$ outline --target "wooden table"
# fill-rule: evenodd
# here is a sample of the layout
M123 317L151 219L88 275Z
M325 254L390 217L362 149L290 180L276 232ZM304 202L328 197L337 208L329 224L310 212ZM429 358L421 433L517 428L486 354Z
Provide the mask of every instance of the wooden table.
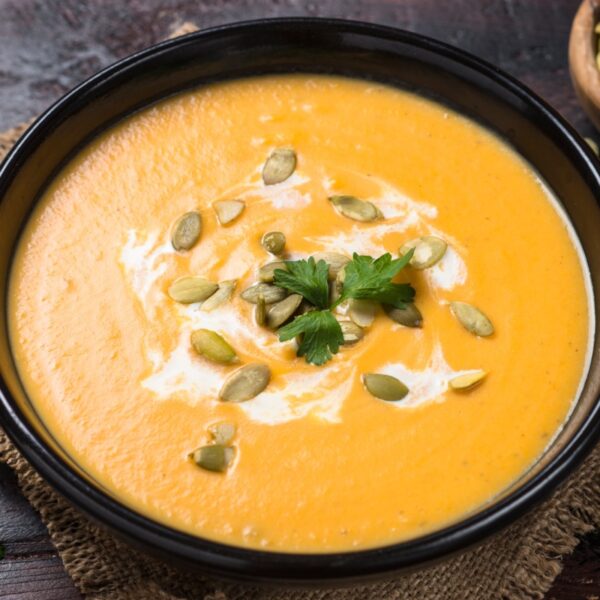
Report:
M186 0L0 0L0 130L8 128L40 112L72 86L119 58L162 39L184 21L191 21L202 27L258 17L302 15L342 17L381 23L419 32L456 45L486 59L518 77L556 107L585 135L595 134L576 101L569 79L567 63L567 42L570 24L579 0ZM0 597L22 600L57 600L80 598L66 574L41 522L20 494L8 469L0 466L0 542L5 546L6 556L0 563ZM585 537L573 555L565 559L565 568L546 598L556 600L600 600L600 531Z

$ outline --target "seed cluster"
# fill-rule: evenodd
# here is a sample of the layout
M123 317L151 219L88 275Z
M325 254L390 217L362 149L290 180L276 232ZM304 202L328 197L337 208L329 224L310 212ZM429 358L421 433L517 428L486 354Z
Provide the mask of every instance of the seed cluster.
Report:
M287 264L283 257L287 241L284 232L270 230L262 236L260 243L266 252L278 259L258 267L258 281L241 292L240 297L254 306L254 320L257 326L275 331L295 317L318 309L299 293L292 293L274 283L276 270L287 271ZM196 275L177 278L169 287L167 293L172 300L184 304L201 303L201 310L212 311L232 299L237 280L228 280L216 283ZM265 390L272 378L269 366L259 363L249 363L239 367L227 377L218 394L219 400L226 402L243 402L252 399ZM197 465L208 471L224 472L232 462L235 452L230 444L237 430L233 423L221 423L211 427L212 443L198 448L189 455ZM376 317L381 303L366 299L352 298L346 301L344 315L335 314L343 335L343 344L349 346L360 342ZM207 329L199 329L191 332L190 343L196 354L210 361L223 365L239 364L240 360L233 346L220 333ZM443 259L448 247L447 242L437 236L426 235L407 242L398 250L401 257L412 251L409 266L417 270L429 269ZM385 217L373 202L347 195L335 195L327 198L331 205L341 216L367 224ZM265 186L281 184L294 173L297 163L296 152L290 148L277 148L269 155L262 169L262 178ZM179 217L171 228L171 243L177 252L189 251L199 242L202 232L202 215L196 211L190 211ZM361 377L366 390L376 398L393 402L403 400L409 393L408 387L396 377L381 373L366 373ZM345 268L353 259L339 252L318 252L313 255L315 263L326 262L331 306L340 299L345 281ZM481 310L469 303L454 301L449 304L451 312L465 330L476 336L487 337L494 333L492 322ZM383 303L381 307L389 319L405 327L418 328L423 327L423 316L415 304L409 301L401 308ZM241 216L246 207L244 200L229 199L213 202L213 208L220 226L227 226ZM479 369L449 379L449 389L461 391L470 389L482 381L487 374Z

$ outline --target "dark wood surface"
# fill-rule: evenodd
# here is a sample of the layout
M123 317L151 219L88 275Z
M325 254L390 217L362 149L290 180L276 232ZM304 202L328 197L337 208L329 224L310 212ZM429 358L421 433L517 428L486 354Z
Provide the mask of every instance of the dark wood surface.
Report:
M579 0L222 0L0 0L0 130L8 128L39 113L67 90L104 66L119 58L162 39L186 20L203 27L239 20L273 16L309 15L342 17L376 22L416 31L456 45L490 61L518 77L558 109L585 135L597 135L577 104L569 79L567 60L567 43L570 24ZM68 600L80 597L65 572L42 523L20 494L8 469L0 465L0 543L7 554L0 561L0 598L20 600ZM574 554L565 558L564 570L547 596L547 600L600 600L600 531L584 537Z

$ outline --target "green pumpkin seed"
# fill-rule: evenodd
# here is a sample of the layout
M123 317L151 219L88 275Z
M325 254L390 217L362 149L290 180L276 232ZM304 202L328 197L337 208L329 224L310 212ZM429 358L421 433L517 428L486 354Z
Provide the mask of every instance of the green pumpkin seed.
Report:
M237 362L238 358L236 352L226 340L222 336L215 332L207 329L200 329L191 332L191 344L196 353L214 362L222 364L229 364Z
M219 283L217 291L208 298L201 306L201 310L206 311L212 311L226 302L230 300L238 280L227 280Z
M266 322L267 326L271 329L276 329L284 323L296 312L302 301L303 297L298 294L292 294L281 301L271 305L267 313Z
M587 143L591 148L596 155L596 156L600 156L600 149L597 142L591 138L587 137L583 137Z
M339 273L351 260L350 258L342 254L334 252L318 252L312 255L312 257L317 263L321 260L324 260L327 264L329 268L328 275L329 280L335 280Z
M336 195L329 197L329 200L334 206L339 213L348 218L362 222L370 222L375 220L381 218L382 214L376 206L370 202L361 200L353 196L345 195Z
M242 292L241 297L246 301L253 304L257 304L259 295L263 295L266 304L272 304L281 301L287 296L287 292L283 289L271 284L261 282L253 285Z
M255 306L254 316L256 324L261 327L265 326L267 318L267 312L266 303L264 299L264 295L260 294L258 298L257 302Z
M271 283L274 279L274 274L275 270L279 269L283 270L287 270L286 262L278 261L268 263L260 267L258 275L261 282Z
M418 308L412 303L406 303L404 308L400 309L390 305L383 305L383 308L387 316L394 321L404 326L414 328L422 327L423 319L422 315Z
M494 327L490 320L484 313L474 306L470 304L462 302L450 302L451 311L464 328L471 333L478 336L485 337L492 335L494 332Z
M267 386L270 380L271 375L270 370L266 365L257 363L251 363L240 368L230 375L224 383L219 393L219 398L221 401L234 402L241 402L249 400L255 397L263 391Z
M273 151L266 161L263 168L262 173L263 182L267 185L273 185L283 182L291 176L295 170L297 161L296 153L290 148L278 148Z
M261 239L261 244L264 249L268 252L272 254L277 255L281 254L284 250L286 243L286 236L282 232L276 231L272 231L264 234Z
M225 446L221 444L214 444L201 447L197 449L190 454L190 458L200 467L206 470L216 472L224 472L232 462L235 452L233 448Z
M187 250L191 249L198 241L201 235L202 227L202 217L198 212L192 211L184 214L176 220L172 227L171 238L171 242L174 249L178 251Z
M340 292L342 291L345 280L346 271L345 270L345 265L338 270L338 271L335 278L335 282Z
M364 336L364 332L362 328L355 323L351 321L339 321L342 331L344 339L344 345L351 345L361 340Z
M207 428L212 437L215 444L220 445L227 445L231 443L235 436L237 428L234 423L225 421L212 424Z
M297 311L297 314L300 315L317 310L317 308L305 299L303 299Z
M453 378L448 382L451 389L459 391L464 390L468 390L474 387L482 381L486 377L486 372L482 370L477 370L472 372L457 376Z
M217 215L217 219L222 226L229 224L242 214L245 208L245 202L241 200L223 200L214 202L213 207Z
M340 298L341 294L341 287L337 285L337 280L335 281L329 281L329 300L331 306Z
M434 236L425 236L409 241L402 246L399 251L401 256L407 253L410 249L414 249L414 253L409 263L411 267L420 270L428 268L434 265L442 259L447 249L447 243L441 238Z
M168 289L168 295L174 300L180 303L189 304L204 301L217 291L218 285L202 277L196 276L187 276L176 279Z
M348 303L348 315L352 321L361 327L369 327L374 321L377 308L377 302L371 300L361 299L350 299Z
M373 373L363 375L363 382L367 390L375 397L387 401L397 401L403 399L409 392L407 386L395 377L389 375Z

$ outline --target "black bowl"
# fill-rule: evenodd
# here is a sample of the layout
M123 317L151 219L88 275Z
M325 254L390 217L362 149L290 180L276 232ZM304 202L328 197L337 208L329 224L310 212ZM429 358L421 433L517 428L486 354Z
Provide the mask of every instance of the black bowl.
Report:
M232 547L185 534L141 516L119 502L76 465L47 430L23 390L11 355L6 324L6 289L12 257L22 229L40 193L65 162L95 135L137 109L178 91L216 81L272 73L330 73L378 81L413 90L442 102L493 130L534 166L560 199L580 239L587 258L597 299L600 286L600 183L597 160L571 127L540 99L515 80L473 56L430 39L390 28L336 20L306 19L277 19L230 25L192 34L158 45L123 60L96 75L59 100L27 130L0 169L0 265L3 306L0 319L1 423L21 452L54 488L89 516L138 547L182 565L229 578L275 583L336 584L383 576L431 562L472 545L510 523L551 492L590 451L600 431L600 361L597 330L592 366L584 389L564 429L538 463L491 504L455 524L424 537L375 549L333 554L283 554ZM593 311L598 315L598 300Z

